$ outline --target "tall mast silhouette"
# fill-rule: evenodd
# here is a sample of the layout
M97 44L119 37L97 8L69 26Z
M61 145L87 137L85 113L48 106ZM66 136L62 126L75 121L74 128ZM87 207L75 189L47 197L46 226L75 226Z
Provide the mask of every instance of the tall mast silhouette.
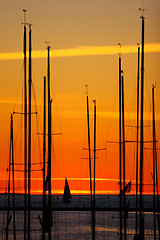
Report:
M144 18L142 15L142 35L141 58L141 121L140 138L140 239L143 240L144 238L144 221L143 204L143 159L144 161L143 156L143 118L144 94Z
M24 167L25 165L24 174L24 184L25 188L24 199L24 240L26 240L26 217L27 199L27 72L26 49L26 11L27 10L23 9L24 15L24 45L23 49L24 55Z
M13 117L11 113L11 147L12 151L11 149L12 153L12 172L13 188L13 226L14 236L14 240L16 240L16 231L15 216L15 187L14 182L15 184L14 175L14 153L13 138Z
M11 221L12 216L8 213L10 213L9 208L10 210L10 170L12 165L12 172L13 192L12 198L13 204L13 236L14 240L16 240L16 224L15 207L15 187L14 182L15 184L14 171L14 154L13 137L13 117L11 113L11 122L10 127L11 125L10 140L10 146L9 163L9 174L8 191L8 202L7 219L6 236L6 240L10 239L7 237L9 236L8 231L8 227Z
M157 199L157 206L158 212L157 210L157 214L156 218L157 217L158 228L159 236L159 240L160 238L160 222L159 207L159 190L158 175L158 168L157 164L158 165L157 161L157 157L156 144L156 136L155 121L155 112L154 115L154 145L155 143L154 151L155 167L155 177L156 187L157 193L156 191ZM154 108L154 113L155 111L155 106Z
M153 125L152 123L153 127L153 177L152 175L153 179L153 204L154 206L153 205L154 209L154 240L156 239L156 208L155 210L156 206L155 191L155 114L154 99L154 86L152 86L152 119Z
M47 47L48 53L48 75L47 73L48 77L48 172L49 184L48 182L49 189L49 228L48 239L51 240L51 217L52 219L51 212L52 210L50 208L52 207L52 203L51 188L51 106L50 89L50 46Z
M120 185L120 240L122 240L122 197L121 193L122 189L122 168L121 155L122 157L121 148L121 91L122 93L121 88L121 54L119 54L119 176L120 182L119 187Z
M122 127L123 143L123 189L125 189L125 129L124 114L124 77L122 73L122 82L121 80L122 87L121 85L122 91ZM126 199L125 192L124 190L123 199L123 203L124 207L123 205L124 211L124 239L126 240L126 216L125 212L126 206Z
M88 92L88 86L86 85L85 84L86 88L86 92L87 108L87 119L88 135L88 145L89 161L89 166L90 182L90 194L91 210L91 215L93 219L93 205L92 201L93 203L92 194L92 179L91 164L91 156L90 141L90 133L89 118L89 107Z
M93 200L93 207L92 222L92 240L96 239L95 238L95 179L96 173L95 175L96 167L96 100L93 100L94 106L94 178L93 189L94 193Z
M29 105L28 118L29 123L28 136L28 240L30 240L30 200L31 184L31 85L32 81L31 74L31 49L32 51L31 42L31 24L29 24L29 82Z
M46 78L44 75L44 104L43 123L44 124L43 127L43 216L42 220L43 218L42 231L42 240L45 240L45 226L44 221L45 217L46 205L46 197L45 190L46 192L45 183L45 161L46 145Z
M7 215L7 219L6 234L6 240L8 240L8 227L10 223L12 216L10 214L10 176L11 162L11 133L10 135L10 145L9 160L9 168L8 169L9 173L8 188L8 202ZM11 127L11 124L10 125Z
M87 107L87 119L88 133L88 146L89 160L89 166L90 180L90 189L91 203L91 209L92 207L92 181L91 177L92 179L91 168L91 156L90 141L90 133L89 118L89 104L88 95L88 91L87 87L88 87L86 84L86 93Z
M137 75L137 147L136 152L137 150L136 155L136 235L137 237L138 229L138 162L139 164L138 157L138 142L139 138L138 140L139 132L139 74L140 58L140 48L138 43L138 60Z

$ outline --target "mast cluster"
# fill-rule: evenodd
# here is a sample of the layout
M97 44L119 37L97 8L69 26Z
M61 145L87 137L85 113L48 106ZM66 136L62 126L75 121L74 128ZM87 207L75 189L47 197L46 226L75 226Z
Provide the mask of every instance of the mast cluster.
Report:
M31 116L32 112L31 105L32 73L32 24L27 24L26 21L26 10L22 10L24 11L24 45L23 49L24 55L24 180L24 187L25 191L24 198L24 240L31 238L30 234L31 230L31 173L31 168L32 164L31 157ZM51 240L52 215L52 208L51 185L51 103L52 101L50 97L50 46L47 47L48 57L47 62L48 92L48 150L48 157L47 172L46 176L46 166L45 168L46 163L45 159L46 151L46 77L44 77L44 119L43 140L43 205L42 228L42 239L45 240L45 233L48 233L48 239ZM27 96L27 73L26 40L27 33L26 32L26 26L29 25L29 53L28 76L28 99ZM49 192L48 202L46 206L46 192ZM26 109L28 104L28 110Z
M29 53L28 76L28 98L27 95L27 75L26 38L27 34L26 21L26 10L24 10L24 43L23 47L24 57L24 193L24 240L31 239L30 233L31 231L31 168L32 164L31 153L31 118L32 110L31 105L32 75L32 24L28 24L29 28ZM39 219L42 226L42 240L45 240L46 234L48 232L48 239L51 240L52 236L51 229L53 225L52 212L51 171L52 167L51 160L51 145L52 125L52 110L51 112L52 101L50 91L50 47L48 44L47 49L47 80L45 75L44 78L44 91L43 140L43 211L42 220L39 215ZM144 18L142 15L142 32L141 55L141 72L140 69L140 47L138 43L138 58L137 81L137 135L136 168L136 210L135 233L135 240L138 239L144 240L144 215L143 194L144 174L143 176L144 154L144 130L143 132L144 124ZM125 135L124 99L124 74L122 68L121 52L119 54L119 75L118 79L119 83L119 181L119 202L120 224L120 240L126 240L127 238L126 214L129 203L126 204L126 192L131 180L126 186L125 142L126 144ZM92 222L92 240L95 240L95 228L96 216L95 212L96 206L96 198L95 194L96 188L96 151L99 151L96 148L96 100L93 100L94 108L94 163L92 168L91 153L91 149L89 117L88 87L86 84L87 114L88 138L89 172L90 180L90 198ZM159 239L160 237L159 197L158 188L158 173L156 149L155 115L154 96L154 86L152 86L153 126L153 183L154 219L154 239L156 239L156 215L159 222ZM14 188L14 158L13 135L13 117L11 113L10 151L9 162L9 171L8 196L10 193L10 172L12 167L13 189L13 210L14 240L16 239L15 195ZM11 220L11 216L9 212L10 201L10 197L8 197L7 225L6 232L6 239L8 239L8 227ZM46 134L48 139L48 154L47 169L46 167ZM48 109L48 132L46 133L46 104ZM156 214L156 188L157 190L157 206L158 210ZM139 107L140 109L140 127L139 124ZM139 131L140 133L140 150L139 149ZM46 103L47 93L48 95L48 105ZM48 88L46 91L46 86L48 83ZM118 44L121 50L121 44ZM106 149L98 149L102 151ZM48 193L48 198L45 197ZM138 154L140 152L140 159Z

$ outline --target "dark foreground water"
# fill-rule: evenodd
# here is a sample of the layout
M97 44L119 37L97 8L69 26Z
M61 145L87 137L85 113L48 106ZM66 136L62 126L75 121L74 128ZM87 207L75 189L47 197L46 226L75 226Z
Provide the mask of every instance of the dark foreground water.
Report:
M52 239L69 240L80 239L92 239L91 222L91 213L88 211L53 211L53 220L52 235ZM115 239L119 239L119 212L115 211L96 211L96 240L107 239L113 240ZM63 204L62 196L56 196L53 200L53 205L59 207L66 207L79 206L84 208L89 206L89 196L73 196L71 203L67 204ZM31 239L36 240L36 239L41 240L41 226L39 222L38 215L42 216L42 212L38 211L31 211ZM109 198L106 196L97 196L96 198L97 206L102 207L118 207L119 199L117 196L109 196ZM153 213L145 213L145 239L153 239ZM127 239L133 239L135 231L135 212L129 212L127 220ZM16 211L16 230L17 240L23 239L23 211ZM0 239L6 239L6 225L7 211L2 210L0 213ZM32 206L42 206L42 200L40 196L32 196ZM151 207L153 198L150 196L145 196L145 203L146 207ZM13 240L13 220L12 218L9 228L9 240ZM23 195L19 195L16 199L16 206L23 206ZM4 196L0 196L0 207L1 207L7 204L7 196L3 195ZM131 207L134 207L135 199L132 195L127 198L130 202ZM157 229L157 240L158 238L158 227ZM10 213L12 216L12 211ZM47 233L46 238L47 240Z

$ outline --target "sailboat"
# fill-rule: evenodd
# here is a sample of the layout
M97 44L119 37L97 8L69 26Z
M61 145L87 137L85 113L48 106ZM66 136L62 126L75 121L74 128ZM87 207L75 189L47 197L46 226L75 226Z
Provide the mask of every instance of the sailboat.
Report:
M64 194L63 195L63 203L69 203L71 198L72 198L70 191L70 190L67 178L65 178Z

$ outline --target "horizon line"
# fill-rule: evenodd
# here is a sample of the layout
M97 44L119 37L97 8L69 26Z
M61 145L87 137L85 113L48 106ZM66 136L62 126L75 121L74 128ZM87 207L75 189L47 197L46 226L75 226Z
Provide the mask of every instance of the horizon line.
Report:
M90 56L96 56L113 55L117 55L119 52L119 46L117 45L113 45L111 46L78 46L74 48L63 49L51 50L50 54L51 58L70 57ZM14 60L23 59L24 57L23 52L6 52L4 53L0 53L0 61L7 60ZM159 53L160 51L160 43L147 43L149 44L145 44L145 53ZM137 45L127 45L121 47L121 54L137 53ZM32 58L38 58L36 59L46 58L47 56L47 51L43 50L34 50L36 51L32 51ZM28 51L27 50L27 59L29 55Z

